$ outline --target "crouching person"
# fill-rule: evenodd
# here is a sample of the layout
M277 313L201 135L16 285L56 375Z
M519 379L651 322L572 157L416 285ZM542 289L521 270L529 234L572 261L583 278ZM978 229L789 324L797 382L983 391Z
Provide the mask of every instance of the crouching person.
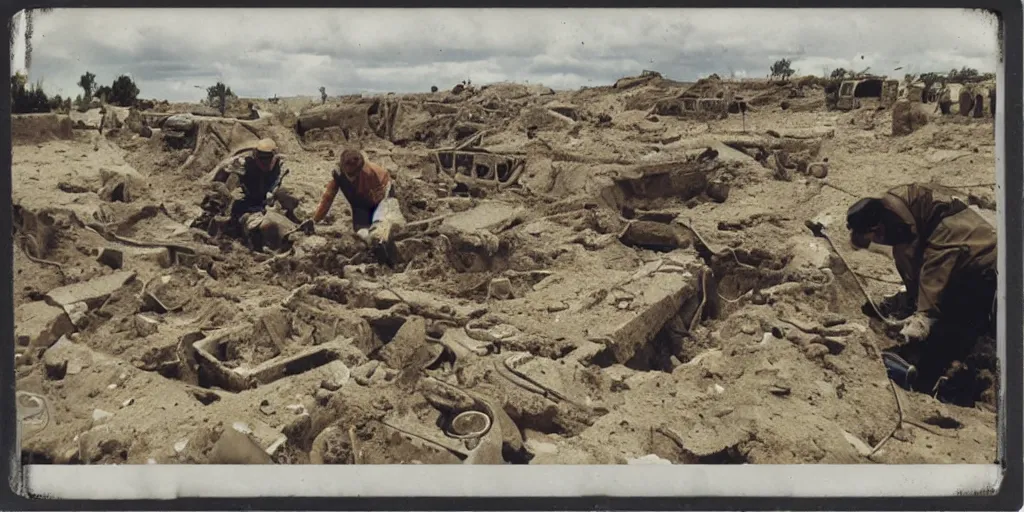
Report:
M909 316L901 334L904 345L900 350L907 360L918 365L920 390L929 392L947 376L947 369L960 367L959 361L975 371L996 369L984 367L992 363L974 359L993 342L995 334L995 318L997 243L996 229L975 211L944 189L926 184L912 184L894 188L877 198L865 198L850 207L846 217L852 245L865 249L872 243L891 247L896 268L907 290L889 300L886 309L904 309ZM972 397L962 396L949 398L955 402L972 403ZM951 392L971 394L969 389Z
M332 175L312 220L315 224L321 222L329 211L339 190L349 203L352 211L352 228L357 235L372 246L389 245L394 234L394 230L404 224L404 218L394 192L393 181L387 170L376 164L367 161L360 152L348 149L343 151L340 157L338 167L332 171Z

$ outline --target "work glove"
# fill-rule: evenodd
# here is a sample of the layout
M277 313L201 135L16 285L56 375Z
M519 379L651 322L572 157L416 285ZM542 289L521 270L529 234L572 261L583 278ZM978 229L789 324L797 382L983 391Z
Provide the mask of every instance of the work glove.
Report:
M935 321L934 319L930 318L924 313L916 313L908 318L906 323L900 332L900 337L904 343L914 343L919 342L927 338Z

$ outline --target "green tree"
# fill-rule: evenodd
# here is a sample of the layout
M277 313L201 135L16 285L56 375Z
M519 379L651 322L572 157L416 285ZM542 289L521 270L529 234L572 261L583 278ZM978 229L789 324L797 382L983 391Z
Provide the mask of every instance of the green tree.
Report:
M91 98L92 96L93 89L95 86L95 75L92 73L87 71L85 74L80 77L80 80L77 85L83 89L85 98Z
M773 64L770 69L772 78L780 77L786 80L795 73L791 66L791 61L787 59L780 59Z
M211 106L217 105L222 116L226 111L228 97L236 97L229 87L227 87L223 82L217 82L215 85L207 88L207 100Z
M134 105L140 91L133 79L126 75L121 75L112 84L107 101L115 105L127 107Z
M326 104L327 97L326 88L322 85L319 89L320 95L321 93L322 104Z

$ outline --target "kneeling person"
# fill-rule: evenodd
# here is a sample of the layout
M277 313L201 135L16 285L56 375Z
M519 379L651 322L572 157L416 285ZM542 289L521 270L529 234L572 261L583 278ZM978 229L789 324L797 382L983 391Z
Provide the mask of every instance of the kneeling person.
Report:
M397 219L401 217L395 198L392 180L387 170L366 160L360 152L353 150L346 150L341 153L338 167L332 171L332 175L313 218L313 222L320 222L328 213L339 190L350 204L352 212L352 226L354 231L368 243L371 238L371 229L383 228L384 233L380 233L379 241L385 243L390 239L390 219L386 218L388 212Z

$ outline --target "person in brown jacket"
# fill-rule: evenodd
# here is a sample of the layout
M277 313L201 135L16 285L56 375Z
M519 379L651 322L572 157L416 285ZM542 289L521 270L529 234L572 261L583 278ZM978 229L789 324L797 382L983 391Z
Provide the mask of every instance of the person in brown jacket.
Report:
M340 190L351 206L353 230L357 232L370 227L379 217L378 207L385 198L394 197L392 180L387 170L366 160L360 152L348 149L340 155L339 166L332 171L332 175L313 218L313 223L319 223L328 213Z
M980 336L995 337L995 315L997 256L997 233L994 227L945 187L927 184L911 184L893 188L878 198L863 198L849 208L847 215L847 226L851 233L851 243L857 248L866 248L872 243L891 246L896 267L907 289L900 298L913 310L901 332L904 341L913 344L927 340L920 356L944 368L954 360L963 360ZM921 367L922 379L929 369Z

